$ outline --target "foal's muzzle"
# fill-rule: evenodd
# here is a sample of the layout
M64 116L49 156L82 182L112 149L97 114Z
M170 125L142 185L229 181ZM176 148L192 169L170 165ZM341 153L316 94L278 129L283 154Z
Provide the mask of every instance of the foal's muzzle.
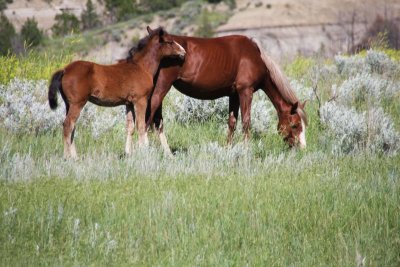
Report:
M175 44L179 47L179 51L178 55L179 59L183 60L185 58L186 54L186 52L184 48L178 43L174 41Z

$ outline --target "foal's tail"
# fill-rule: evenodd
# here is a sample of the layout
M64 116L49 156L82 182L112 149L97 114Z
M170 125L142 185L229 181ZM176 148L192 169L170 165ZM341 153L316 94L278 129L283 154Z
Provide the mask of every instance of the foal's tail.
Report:
M58 90L60 93L62 89L62 79L64 74L64 70L59 70L53 74L49 88L48 95L48 99L50 107L52 110L56 109L58 105L57 98L57 94Z

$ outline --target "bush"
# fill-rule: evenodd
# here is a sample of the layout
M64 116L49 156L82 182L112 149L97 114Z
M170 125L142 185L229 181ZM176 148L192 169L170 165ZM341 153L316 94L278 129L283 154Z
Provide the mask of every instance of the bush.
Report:
M341 102L351 106L378 104L380 101L394 97L398 90L399 84L390 80L381 78L376 76L369 73L360 73L344 81L338 89L338 96Z
M374 152L397 153L400 148L400 135L395 131L393 122L390 117L385 114L382 108L372 108L366 112L357 112L354 108L350 108L330 102L327 102L321 109L321 121L328 126L329 130L333 133L334 139L334 152L347 153L356 152L360 150L367 150Z
M337 69L339 73L345 79L339 87L335 84L331 85L333 93L336 97L333 102L327 102L322 106L320 111L321 117L321 122L326 125L333 136L334 151L342 153L348 153L363 150L374 152L380 152L393 154L398 152L400 148L400 136L396 131L391 117L384 112L385 107L390 113L390 109L398 107L398 101L400 84L397 79L400 65L390 59L387 55L382 52L371 50L364 55L357 55L349 57L337 56L335 58ZM392 115L397 116L393 111Z
M384 52L375 50L368 50L366 54L355 55L350 57L341 55L335 56L335 61L339 74L345 77L349 77L355 75L359 73L375 73L380 74L386 76L390 78L394 78L398 76L400 71L400 66L387 55Z

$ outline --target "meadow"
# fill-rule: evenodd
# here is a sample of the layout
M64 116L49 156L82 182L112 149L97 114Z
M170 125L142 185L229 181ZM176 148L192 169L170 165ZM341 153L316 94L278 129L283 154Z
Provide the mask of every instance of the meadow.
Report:
M0 94L0 266L39 265L120 266L400 266L400 65L398 51L370 50L361 54L351 56L339 55L331 59L299 57L285 65L284 70L299 98L308 101L306 108L309 118L307 133L307 148L303 150L289 150L276 131L277 120L275 110L261 91L255 94L252 110L252 135L249 144L243 144L240 123L237 128L233 147L226 146L227 99L200 101L188 98L172 89L164 103L165 132L175 156L164 155L155 134L150 134L150 147L136 148L130 157L123 157L125 135L124 108L102 108L89 104L78 121L76 142L79 160L63 160L62 125L64 107L50 112L47 101L47 84L51 73L71 59L71 55L51 56L32 53L26 57L1 57Z

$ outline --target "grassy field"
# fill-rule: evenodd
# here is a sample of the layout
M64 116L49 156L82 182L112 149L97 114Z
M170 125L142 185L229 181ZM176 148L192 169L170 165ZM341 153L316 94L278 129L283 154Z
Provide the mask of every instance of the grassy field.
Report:
M78 123L77 136L77 148L80 158L76 161L62 159L61 123L45 133L31 133L7 128L6 115L0 118L0 266L84 265L88 266L291 266L400 266L400 157L395 143L385 143L381 150L379 140L383 135L369 131L367 136L349 135L345 138L356 144L352 151L328 122L320 118L317 113L320 108L315 98L311 98L306 109L310 117L310 124L307 130L308 147L305 151L288 150L276 132L276 119L272 119L271 124L265 132L253 131L251 141L247 146L243 144L239 125L233 147L225 147L226 130L225 120L212 119L182 123L174 117L168 117L164 128L175 157L164 156L156 138L151 135L151 144L149 148L135 150L131 157L122 157L125 137L123 120L96 138L87 123ZM330 74L327 78L318 80L321 99L325 103L330 97L331 86L351 80L351 75ZM398 90L393 98L379 103L394 123L394 132L399 130L400 105ZM313 83L309 72L316 63L296 61L285 69L306 78L301 84ZM170 95L164 110L174 110L173 101L180 95L175 92ZM26 72L8 78L42 79ZM0 96L0 107L6 109L8 100ZM389 70L384 72L394 82L398 82L398 76L389 76ZM63 59L50 64L62 64ZM359 104L355 112L365 107ZM337 106L345 104L337 100ZM390 152L385 148L392 145ZM9 82L4 77L2 83ZM44 96L48 88L43 88Z

